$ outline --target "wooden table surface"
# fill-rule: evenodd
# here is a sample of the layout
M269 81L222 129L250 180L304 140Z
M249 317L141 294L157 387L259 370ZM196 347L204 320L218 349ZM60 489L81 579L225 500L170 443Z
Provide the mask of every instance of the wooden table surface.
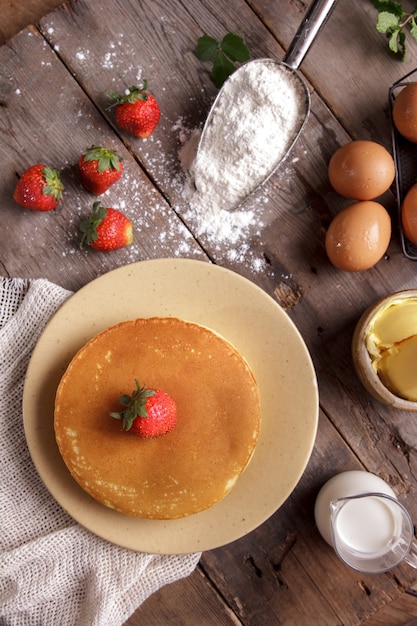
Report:
M364 468L386 479L417 521L417 428L414 416L385 407L367 395L352 370L350 343L354 327L363 310L384 294L417 286L417 265L403 255L395 220L395 199L391 191L382 198L393 217L393 236L386 256L373 268L361 273L339 272L327 261L323 238L331 219L347 202L330 189L326 164L337 147L352 139L371 139L391 148L388 102L388 87L417 65L417 43L409 41L405 63L389 55L385 38L375 31L376 11L368 0L341 0L300 67L311 88L312 110L305 130L284 165L244 207L245 215L228 216L230 230L215 228L200 215L189 212L179 154L182 139L201 126L216 92L206 66L195 57L196 40L205 32L219 39L229 31L242 31L253 57L282 58L309 4L295 0L186 0L109 0L105 3L75 0L43 18L38 26L25 29L0 48L0 274L11 277L46 278L73 291L116 267L147 259L181 257L210 261L244 276L262 288L283 307L304 338L316 369L320 396L320 419L315 447L300 482L283 506L255 531L229 545L204 553L194 575L163 589L146 601L128 621L129 626L198 625L247 626L298 625L401 625L417 615L417 572L405 564L383 575L363 575L344 566L318 534L313 517L314 499L323 482L339 471ZM133 220L136 238L132 247L109 254L80 251L77 227L95 199L80 188L75 166L81 152L93 143L115 147L124 158L125 179L103 197L108 206L122 207ZM145 75L162 109L162 120L150 140L139 140L117 129L106 95L136 83ZM42 160L62 171L66 196L57 211L41 214L21 209L11 198L18 177L29 165Z

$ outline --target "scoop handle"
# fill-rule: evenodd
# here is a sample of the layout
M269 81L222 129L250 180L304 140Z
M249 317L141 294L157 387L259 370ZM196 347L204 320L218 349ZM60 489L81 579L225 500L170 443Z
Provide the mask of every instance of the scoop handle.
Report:
M325 23L335 5L337 0L314 0L311 5L306 16L300 25L289 47L283 60L285 64L294 69L298 69L315 38L321 28Z

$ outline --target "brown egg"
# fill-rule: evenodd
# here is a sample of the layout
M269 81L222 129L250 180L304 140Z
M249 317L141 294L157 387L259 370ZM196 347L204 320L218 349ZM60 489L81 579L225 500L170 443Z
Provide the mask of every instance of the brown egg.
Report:
M395 177L395 167L393 158L383 146L373 141L357 140L348 143L338 149L331 157L328 168L328 174L330 182L335 191L347 198L359 200L371 200L381 195L389 189Z
M404 234L411 243L417 244L417 184L415 184L408 191L401 205L401 221Z
M417 83L411 83L402 89L394 101L392 109L392 115L394 124L399 133L412 142L417 142Z
M334 217L326 233L325 246L327 254L332 264L339 269L347 271L362 271L368 269L374 265L382 258L388 247L391 235L391 219L385 208L379 203L372 201L360 201L346 207Z

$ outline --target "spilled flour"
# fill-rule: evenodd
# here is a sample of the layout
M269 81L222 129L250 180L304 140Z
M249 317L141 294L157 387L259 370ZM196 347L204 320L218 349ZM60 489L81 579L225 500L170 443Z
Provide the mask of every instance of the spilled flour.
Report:
M184 193L189 207L185 217L192 222L198 236L203 235L214 246L226 242L231 244L226 254L230 261L248 261L252 238L259 237L264 226L260 219L259 203L268 202L268 191L253 196L244 206L241 201L257 188L287 154L295 140L307 114L308 105L305 93L300 88L298 79L285 68L275 62L246 64L232 75L209 123L200 144L201 131L185 129L180 119L173 129L178 131L181 145L178 155L182 170L186 173ZM252 269L259 272L264 266L264 260L252 258Z
M226 241L235 245L248 235L251 226L255 226L255 221L258 231L263 225L258 219L254 220L255 214L253 209L230 212L225 211L218 207L217 203L211 201L211 196L204 198L195 189L194 169L197 149L201 134L199 129L189 130L183 127L180 120L173 129L180 130L179 138L181 145L178 154L179 161L182 169L186 174L183 192L190 209L185 214L186 219L193 222L197 236L203 235L213 244L222 244ZM237 260L238 252L236 247L231 253L235 258L229 260ZM245 248L249 248L249 241Z

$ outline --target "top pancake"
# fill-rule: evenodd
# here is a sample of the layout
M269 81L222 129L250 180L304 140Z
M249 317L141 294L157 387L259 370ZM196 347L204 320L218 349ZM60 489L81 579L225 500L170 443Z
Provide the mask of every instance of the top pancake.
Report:
M173 519L194 514L211 506L222 499L231 489L249 461L256 445L260 424L260 403L256 382L246 361L225 339L204 327L174 318L143 318L120 323L102 332L87 343L73 358L59 385L55 406L55 433L60 452L72 475L84 490L101 503L129 515L155 519ZM121 409L119 397L124 394L132 394L136 378L142 386L161 389L173 397L177 406L177 425L173 431L156 439L143 439L122 430L120 422L108 415Z

